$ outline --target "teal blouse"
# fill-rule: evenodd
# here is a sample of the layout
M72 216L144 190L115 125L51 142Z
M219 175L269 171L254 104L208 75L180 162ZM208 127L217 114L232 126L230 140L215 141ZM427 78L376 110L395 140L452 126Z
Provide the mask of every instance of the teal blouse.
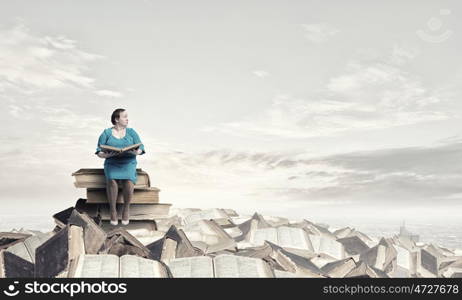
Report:
M137 177L136 168L137 163L136 159L136 155L126 153L116 156L106 158L104 162L104 172L107 180L116 179L130 179L135 185ZM141 143L139 148L143 152L139 155L145 154L145 147L136 131L132 128L127 127L125 136L122 138L118 138L112 135L112 128L108 128L104 129L99 138L98 141L95 154L102 151L100 145L107 145L120 148L129 146L134 144Z

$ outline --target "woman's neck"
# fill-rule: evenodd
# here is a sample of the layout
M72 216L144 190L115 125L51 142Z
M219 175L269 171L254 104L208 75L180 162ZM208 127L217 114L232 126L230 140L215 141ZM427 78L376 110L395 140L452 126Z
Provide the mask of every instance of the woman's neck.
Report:
M123 126L115 125L116 126L112 127L118 131L124 130L126 127L127 126Z

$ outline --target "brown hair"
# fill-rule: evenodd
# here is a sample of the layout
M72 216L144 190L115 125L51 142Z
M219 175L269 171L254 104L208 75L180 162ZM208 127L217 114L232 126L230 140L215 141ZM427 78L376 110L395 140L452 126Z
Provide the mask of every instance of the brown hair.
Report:
M115 110L114 111L111 116L111 122L114 126L116 124L115 120L119 118L120 118L120 113L124 111L125 111L125 109L119 108Z

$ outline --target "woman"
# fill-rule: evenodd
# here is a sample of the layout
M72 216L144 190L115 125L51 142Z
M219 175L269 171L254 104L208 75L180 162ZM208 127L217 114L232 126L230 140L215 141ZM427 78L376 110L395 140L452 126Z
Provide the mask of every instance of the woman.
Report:
M116 204L118 193L118 184L115 180L120 180L122 185L124 202L122 217L122 225L128 225L129 221L129 213L130 203L133 196L134 186L137 180L136 168L137 164L136 155L140 155L145 153L144 145L141 144L139 148L120 154L113 152L103 152L99 145L107 145L121 148L138 143L142 143L137 133L133 128L128 128L128 115L125 109L118 108L112 113L111 122L114 126L103 130L99 138L95 154L101 158L105 158L104 167L104 171L106 179L106 191L110 206L111 219L110 223L113 225L118 225L118 219L117 215Z

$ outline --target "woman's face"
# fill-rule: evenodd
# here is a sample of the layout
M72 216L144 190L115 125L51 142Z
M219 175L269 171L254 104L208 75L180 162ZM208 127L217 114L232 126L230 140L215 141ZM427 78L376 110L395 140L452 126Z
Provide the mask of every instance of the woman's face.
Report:
M120 119L116 119L116 123L118 121L119 126L127 126L128 124L128 115L127 111L124 111L120 113L119 118Z

